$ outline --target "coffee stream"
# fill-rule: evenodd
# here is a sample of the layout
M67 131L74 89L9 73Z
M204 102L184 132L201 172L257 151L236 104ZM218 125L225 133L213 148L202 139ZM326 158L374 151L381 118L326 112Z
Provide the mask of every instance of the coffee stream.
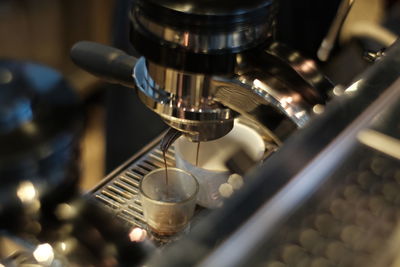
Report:
M166 159L166 151L163 151L163 157L165 169L165 175L166 185L168 189L168 167Z
M196 160L196 167L198 167L199 163L199 158L200 144L200 140L197 145Z
M166 133L161 141L160 146L160 148L163 154L163 157L165 169L165 175L166 185L168 189L168 166L166 156L166 154L169 148L175 141L177 139L183 134L179 131L173 128L169 128L169 129ZM199 143L198 141L197 147L195 163L197 167L199 163L200 141Z
M178 139L182 134L183 133L173 128L169 128L168 130L161 141L160 146L160 148L163 154L163 157L165 169L165 178L167 189L167 195L168 193L168 167L167 163L166 154L169 148L174 142L177 138Z

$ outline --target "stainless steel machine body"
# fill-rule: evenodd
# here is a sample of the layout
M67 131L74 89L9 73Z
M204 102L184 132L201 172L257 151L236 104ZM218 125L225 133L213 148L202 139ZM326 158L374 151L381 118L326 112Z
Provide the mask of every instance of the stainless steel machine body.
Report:
M104 75L105 70L82 66L96 74L132 87L136 87L139 97L146 106L161 116L168 125L182 132L193 141L207 141L222 137L230 131L237 116L242 115L263 130L275 144L281 145L281 149L266 160L263 166L245 175L246 187L224 203L224 207L194 222L191 233L172 245L162 249L162 253L154 253L147 263L151 266L266 266L357 266L366 262L372 266L377 266L388 259L379 247L385 248L390 246L387 241L398 226L398 187L397 182L398 162L395 156L363 142L361 136L373 129L398 137L392 130L399 127L391 114L397 110L400 47L398 42L347 90L336 90L335 94L344 93L322 112L332 85L320 72L313 61L274 40L274 26L275 6L273 1L233 1L232 5L224 1L188 1L177 3L171 0L135 1L131 17L132 26L131 42L142 56L136 63L121 51L107 50L106 64L114 73ZM143 176L155 168L163 167L162 152L157 148L159 138L110 175L92 191L91 199L109 208L130 227L145 227L137 187ZM294 131L307 125L313 114L320 114L306 128L292 135ZM174 154L172 149L167 155L168 166L173 166ZM388 171L382 171L382 166L386 166ZM117 63L124 58L124 64ZM375 244L366 245L370 241Z
M324 105L327 99L327 93L333 86L318 69L312 60L304 58L300 54L273 40L275 9L275 1L253 1L249 4L240 4L231 8L225 7L218 9L209 4L188 2L187 4L174 5L172 1L151 1L151 5L144 1L137 1L132 12L132 43L137 50L145 56L137 62L134 71L134 77L140 98L145 105L160 115L168 125L183 132L193 141L204 141L216 139L228 133L233 128L233 119L239 114L248 117L270 132L271 137L279 144L289 136L295 129L303 127L312 115L312 110L315 105ZM152 12L169 12L176 15L172 19L168 19L152 16ZM259 12L264 10L264 16L259 18Z
M226 202L223 209L218 210L196 222L190 234L151 257L147 263L151 266L342 266L392 266L398 259L397 250L399 239L399 156L398 151L399 141L398 122L400 91L400 46L398 41L378 63L361 76L328 106L327 110L308 127L292 138L260 168L247 176L247 187ZM142 226L140 203L130 201L137 193L135 186L144 174L162 164L161 152L155 147L160 140L156 140L103 181L93 192L92 198L110 208L112 213L124 220L129 225ZM173 165L173 149L168 153L168 163Z
M194 224L192 233L163 250L161 254L155 253L148 264L152 266L348 266L390 266L398 259L397 250L399 239L399 157L398 153L399 139L398 127L400 75L400 47L398 42L378 63L343 92L342 96L332 102L324 113L314 120L312 125L292 138L260 168L246 177L247 187L225 203L224 208L216 211ZM157 149L158 138L102 182L93 192L92 198L110 208L113 213L131 226L143 226L140 203L131 201L137 193L135 188L143 175L152 169L162 166L162 153ZM173 165L173 149L168 154L168 164Z

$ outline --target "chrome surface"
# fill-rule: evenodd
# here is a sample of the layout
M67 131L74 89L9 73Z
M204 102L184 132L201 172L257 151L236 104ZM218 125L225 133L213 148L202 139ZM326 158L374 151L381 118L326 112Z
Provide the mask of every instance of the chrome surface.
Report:
M136 10L133 18L141 28L160 40L165 41L193 52L200 53L207 53L215 51L220 51L225 49L234 50L243 50L243 48L254 47L259 44L260 44L270 37L272 31L271 22L267 20L261 24L255 25L242 25L229 31L219 32L218 31L202 33L186 31L160 24L155 22L143 15L140 11Z
M137 85L139 98L152 110L160 115L168 125L183 132L194 141L204 141L216 139L225 135L232 129L234 116L240 114L256 122L270 132L271 137L278 143L286 139L295 129L303 127L313 113L313 107L325 100L320 91L327 91L332 85L319 71L313 61L303 58L300 54L274 42L269 48L262 52L261 56L272 58L279 62L271 66L270 62L256 65L250 59L237 56L237 72L228 76L216 76L185 72L161 66L148 61L143 58L139 59L133 74ZM299 87L298 79L303 83Z
M207 259L203 261L204 265L213 266L294 266L304 258L303 266L391 266L373 261L378 253L387 252L388 241L399 222L399 161L387 152L383 153L383 149L373 150L360 143L360 135L368 128L396 138L400 137L398 116L400 93L400 47L398 42L384 57L366 72L360 76L357 82L346 90L344 94L331 102L330 109L314 121L314 124L297 135L272 158L263 166L258 175L259 183L247 192L256 195L256 188L266 188L257 192L266 194L271 193L264 203L260 201L252 217L243 220L244 224L239 228L217 249L213 248ZM270 176L282 181L282 187L275 191L270 190L270 181L264 178ZM283 167L293 173L282 179ZM296 153L299 161L287 162ZM242 208L248 211L250 200ZM216 219L210 225L218 227ZM324 138L320 139L321 131L325 133ZM235 206L235 212L239 209L238 201Z
M262 206L253 217L198 266L244 266L242 260L261 248L264 241L278 234L278 249L281 253L290 246L317 258L325 254L327 258L323 266L389 266L379 264L370 260L376 260L378 252L382 252L381 244L385 244L396 226L398 227L400 210L398 194L400 189L398 184L399 158L389 157L378 150L369 150L359 142L360 133L368 129L380 126L385 109L395 107L400 97L400 79L398 79L324 149L281 190L271 199ZM304 204L306 198L318 188L324 188L322 185L330 179L335 181L336 187L325 185L325 193L318 196L324 200L317 204L317 208L301 210L302 221L297 221L294 227L286 227L283 232L276 232L280 222L285 221L298 206ZM267 258L263 265L266 265L282 261L278 253L265 250L263 257ZM313 238L305 240L304 231L313 232ZM294 257L283 257L283 261L291 266L287 261L295 261ZM398 120L393 126L398 127ZM394 117L392 112L389 116ZM309 257L304 257L310 261Z
M151 63L146 64L145 58L140 58L135 66L133 75L136 82L138 95L142 102L149 108L161 116L164 121L169 125L185 133L192 141L203 141L212 140L225 135L232 129L234 116L233 111L212 100L212 95L210 84L211 77L199 74L186 73L167 68ZM152 80L154 76L156 80Z
M258 122L271 131L271 135L278 142L282 141L286 137L287 131L291 132L293 130L304 126L309 119L311 106L306 102L300 94L291 89L284 83L272 76L262 73L256 71L252 71L238 76L233 79L220 79L214 81L215 91L215 100L227 106L246 117Z
M315 61L305 57L298 52L278 42L274 42L266 48L266 53L270 54L280 60L292 69L312 90L310 90L306 93L314 94L314 97L321 97L320 93L326 91L333 88L333 84L321 71L317 66ZM289 77L286 81L290 81Z
M294 136L255 173L247 175L251 181L243 191L229 202L219 214L205 218L203 223L197 227L187 239L163 253L162 258L155 255L148 265L165 266L207 266L376 266L392 266L394 256L398 260L398 253L400 202L400 164L396 158L391 157L374 143L374 150L359 143L367 144L360 134L368 128L400 140L398 115L400 108L400 42L359 78L360 79L340 96L333 100L322 115L315 119L311 125ZM376 261L376 254L383 261L387 254L391 254L388 262Z
M152 99L150 100L144 99L145 104L161 115L168 116L175 116L181 119L188 120L211 121L232 120L233 116L231 111L212 100L211 96L213 95L211 91L210 84L211 77L198 74L191 74L182 72L156 65L151 63L147 64L145 58L140 58L135 66L133 75L139 90L139 98L143 95Z
M90 197L109 209L111 213L124 221L129 227L134 226L145 228L145 223L139 193L139 185L142 178L148 173L156 169L164 168L164 164L163 153L160 149L160 142L164 133L150 143L139 152L100 182L90 193ZM265 151L263 158L267 158L270 154L275 152L277 148L277 144L272 140L267 132L257 124L242 117L238 117L234 122L245 125L251 128L257 132L263 140L265 145ZM175 147L171 145L166 153L166 160L168 167L175 167Z

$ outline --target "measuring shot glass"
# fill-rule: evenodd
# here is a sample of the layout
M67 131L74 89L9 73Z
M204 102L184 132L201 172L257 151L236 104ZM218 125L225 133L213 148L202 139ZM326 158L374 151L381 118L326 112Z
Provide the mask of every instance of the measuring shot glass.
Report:
M163 167L162 169L157 169L147 174L141 181L140 186L141 199L144 217L148 226L148 230L160 236L169 236L177 234L186 228L193 215L196 203L196 200L199 189L199 185L195 177L191 174L183 170L176 168L167 168L168 178L168 182L166 178L166 172Z

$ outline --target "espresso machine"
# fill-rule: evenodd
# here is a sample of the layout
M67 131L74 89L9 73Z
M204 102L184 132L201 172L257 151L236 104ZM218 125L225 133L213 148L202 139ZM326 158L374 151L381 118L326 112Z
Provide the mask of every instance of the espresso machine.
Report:
M110 266L142 264L150 266L389 266L398 261L395 251L398 246L399 192L398 115L400 99L400 45L399 40L386 50L369 53L370 67L345 86L335 85L323 74L316 61L303 55L280 40L277 24L280 2L273 0L226 1L211 1L135 0L130 11L130 42L141 57L133 57L121 50L91 42L81 41L71 49L71 58L78 66L107 81L134 88L138 97L145 106L160 116L170 129L156 138L106 177L85 196L85 200L106 210L110 218L118 220L124 226L108 235L120 237L112 239L118 246L105 246L110 256L121 250L127 262L110 261L107 256L103 262ZM165 239L143 234L146 224L141 201L138 197L140 183L144 176L155 169L176 166L176 150L173 144L166 150L159 144L172 143L179 135L194 143L216 141L229 134L236 124L246 125L259 134L265 145L265 152L260 162L251 161L244 151L235 151L226 163L231 172L242 173L245 185L216 209L197 208L189 230L179 236ZM320 50L325 61L328 57L344 19L354 1L342 1L337 14ZM103 227L113 225L102 214L98 217L104 224L96 220L89 207L84 214ZM99 230L87 234L96 237ZM79 232L85 236L85 230Z
M230 133L235 124L245 125L255 130L264 142L263 157L254 159L242 150L232 151L227 160L231 173L239 173L243 175L252 167L276 151L293 132L305 126L312 116L324 107L334 86L322 73L314 61L303 56L298 52L275 40L274 36L277 5L275 1L236 2L233 6L226 3L191 2L178 4L172 1L135 1L130 14L131 25L130 38L133 47L143 56L136 60L119 50L90 42L79 42L71 50L72 60L79 66L94 74L113 82L136 88L137 95L144 105L161 117L170 128L161 142L160 149L165 155L169 146L182 135L191 142L207 142L220 139ZM213 208L222 205L222 193L217 189L229 179L218 178L214 173L207 173L215 178L197 178L201 186L197 204L207 208ZM174 162L176 153L171 151L170 157ZM176 166L182 167L181 161L176 160ZM167 158L163 154L164 160L167 166ZM145 172L139 172L139 176L144 176ZM224 151L230 147L221 147Z
M373 54L371 68L353 81L350 86L335 86L319 69L315 60L306 57L278 40L276 22L278 10L278 1L153 1L135 1L130 12L130 42L141 56L137 59L120 50L90 42L79 42L71 49L72 60L80 67L110 82L134 88L143 104L160 116L170 129L165 136L161 135L113 172L91 191L91 198L131 227L145 229L146 225L140 201L136 198L141 179L152 170L164 167L162 145L165 139L182 135L192 142L206 142L219 139L228 134L236 123L248 125L257 131L270 148L264 155L262 164L249 164L242 150L231 156L231 170L241 170L247 185L215 211L201 209L193 219L191 232L173 241L149 240L161 247L161 253L151 253L146 263L150 266L250 266L289 266L359 266L361 262L376 266L394 257L375 246L367 247L360 245L369 241L361 233L385 247L397 224L395 207L390 215L379 220L375 217L382 212L379 208L371 211L371 203L391 200L379 194L396 189L387 185L398 167L398 161L363 137L371 129L384 132L394 127L393 115L397 109L399 66L399 42L395 43L390 49ZM326 61L353 1L342 1L333 24L320 48L319 55ZM175 150L173 144L165 156L168 167L175 166ZM391 170L384 175L385 181L372 180L382 176L384 172L376 170L376 161ZM376 239L381 234L388 239ZM357 216L351 216L351 209Z

